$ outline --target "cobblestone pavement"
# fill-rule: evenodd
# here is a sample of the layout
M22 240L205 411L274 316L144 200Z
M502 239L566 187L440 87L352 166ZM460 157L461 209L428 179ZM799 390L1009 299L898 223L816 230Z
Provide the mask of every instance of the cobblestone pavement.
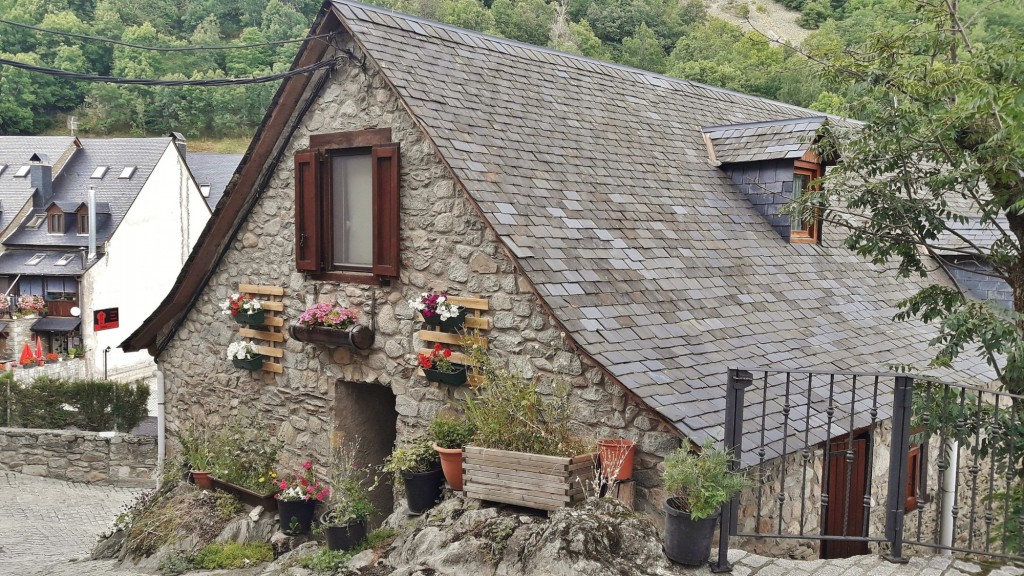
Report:
M58 480L27 476L12 472L0 472L0 569L0 576L23 576L33 574L49 564L87 556L96 541L97 535L109 527L123 504L131 501L141 490L72 483Z

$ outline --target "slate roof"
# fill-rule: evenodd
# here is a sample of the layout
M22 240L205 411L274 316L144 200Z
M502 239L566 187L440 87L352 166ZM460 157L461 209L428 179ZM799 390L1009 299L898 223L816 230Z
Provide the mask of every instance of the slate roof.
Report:
M132 205L162 156L173 141L169 137L157 138L81 139L82 148L76 151L53 184L53 201L66 211L66 206L73 206L72 213L81 203L87 202L89 186L95 186L97 207L97 244L105 242L116 229ZM27 226L33 215L45 212L48 203L35 209L9 238L4 241L4 246L15 247L33 246L44 247L86 247L89 237L77 234L77 221L73 218L66 221L66 233L61 235L48 234L47 225L31 228ZM98 166L105 166L109 168L102 178L95 179L90 177ZM124 167L137 167L130 178L119 178Z
M80 251L76 249L57 250L53 249L26 250L22 249L9 249L0 254L0 275L16 275L20 274L44 276L78 276L84 272ZM27 265L28 261L38 254L42 254L46 257L35 265ZM62 266L55 264L68 253L76 256Z
M243 154L218 154L189 152L186 157L187 163L200 188L205 185L210 186L210 193L206 200L211 210L215 209L227 186L242 158Z
M812 146L816 132L826 123L826 116L810 117L803 116L799 118L717 126L706 126L702 130L710 142L715 159L722 164L781 159L798 159Z
M726 368L735 364L788 368L881 369L892 363L922 363L934 357L927 345L934 331L916 322L894 323L894 304L921 286L861 260L826 230L824 245L787 245L741 195L723 172L709 164L701 127L778 121L789 127L794 117L806 118L804 133L821 120L821 114L789 105L457 29L353 2L333 1L334 8L373 62L378 64L554 314L584 351L692 440L722 436ZM988 383L992 376L981 362L968 358L960 368Z
M29 176L16 178L15 175L20 167L28 165L33 154L42 154L49 158L50 162L57 162L75 142L74 136L0 136L0 166L7 166L0 173L0 230L6 229L20 210L29 200L32 194L31 180ZM57 177L59 173L55 171L53 177Z

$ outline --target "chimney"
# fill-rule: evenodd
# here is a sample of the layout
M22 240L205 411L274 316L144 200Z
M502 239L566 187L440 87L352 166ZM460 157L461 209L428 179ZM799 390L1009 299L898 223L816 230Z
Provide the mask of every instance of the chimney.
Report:
M88 197L88 224L89 228L88 233L88 260L91 261L96 258L96 212L95 189L90 185Z
M34 153L30 159L30 184L38 196L38 202L37 206L43 206L47 204L51 201L53 195L52 184L52 167L46 154L38 153Z
M183 134L176 132L171 132L169 135L174 142L182 159L182 160L186 160L186 139Z

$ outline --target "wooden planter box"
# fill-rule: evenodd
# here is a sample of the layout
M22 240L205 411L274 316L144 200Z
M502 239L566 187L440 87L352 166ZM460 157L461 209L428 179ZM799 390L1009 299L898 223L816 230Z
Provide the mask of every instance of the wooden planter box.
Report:
M582 501L585 497L584 484L590 482L594 477L597 453L568 457L548 456L467 446L463 454L464 490L468 497L550 511L569 506Z
M273 512L277 510L277 501L274 497L275 492L271 492L264 494L257 493L245 488L211 476L211 478L213 488L232 494L239 500L244 503L254 507L259 506L263 506L265 510Z
M289 327L289 332L293 339L304 342L325 345L333 347L344 346L360 350L367 350L371 348L375 339L375 334L369 327L357 324L347 329L330 328L321 326L305 326L294 324Z

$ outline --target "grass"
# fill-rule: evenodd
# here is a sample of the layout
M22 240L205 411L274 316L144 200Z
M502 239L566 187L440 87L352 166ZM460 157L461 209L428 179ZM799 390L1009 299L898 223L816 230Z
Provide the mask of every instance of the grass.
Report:
M173 540L179 540L195 535L200 543L212 542L228 522L242 507L231 495L221 492L202 491L186 486L180 487L151 500L134 518L128 531L126 545L127 552L134 557L148 556L165 544Z
M379 529L370 533L364 542L349 551L332 551L326 548L322 548L316 553L302 558L299 562L300 566L312 571L318 575L333 574L342 568L353 556L367 549L379 550L389 545L399 533L395 530Z
M273 549L270 543L257 542L242 544L233 542L224 544L217 543L206 546L197 553L193 562L196 568L207 570L241 568L272 561L274 556Z

